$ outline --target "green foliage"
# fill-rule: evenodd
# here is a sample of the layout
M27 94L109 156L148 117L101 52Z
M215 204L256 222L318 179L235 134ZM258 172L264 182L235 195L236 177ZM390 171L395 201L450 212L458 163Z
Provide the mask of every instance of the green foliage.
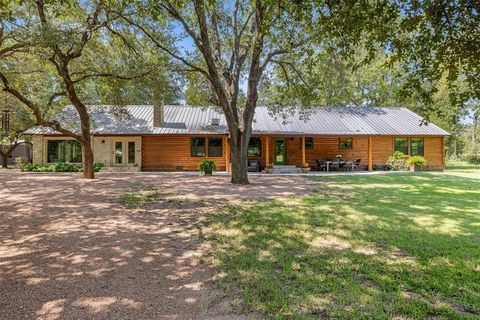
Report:
M25 171L34 172L82 172L84 168L80 165L70 163L58 162L52 165L44 166L37 164L33 164L27 163L24 167ZM94 171L99 172L103 166L103 164L97 161L94 166Z
M20 157L16 157L15 160L16 165L19 167L22 172L24 172L27 164L28 164L25 157L21 156Z
M25 167L25 171L32 172L54 172L55 165L44 166L37 164L28 163Z
M470 154L472 155L467 155L466 157L466 161L471 164L476 165L480 165L480 155L476 155Z
M389 157L386 163L387 166L392 170L400 171L401 170L406 170L408 167L407 162L408 156L403 153L399 151L395 151L393 155Z
M204 173L211 173L216 170L216 164L214 160L209 159L205 159L201 161L198 166L198 171Z
M99 172L104 166L104 164L100 162L95 162L94 167L94 172Z
M381 167L377 164L372 164L372 170L376 171L381 169Z
M415 165L422 168L426 166L427 164L427 162L425 158L421 156L417 155L416 156L412 156L407 159L407 161L406 161L408 165Z
M82 167L74 164L58 162L54 164L54 172L80 172L82 171Z

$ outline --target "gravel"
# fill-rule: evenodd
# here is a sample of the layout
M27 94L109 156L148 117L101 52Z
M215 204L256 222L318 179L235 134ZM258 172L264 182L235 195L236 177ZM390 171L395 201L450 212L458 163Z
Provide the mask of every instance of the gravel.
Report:
M0 169L0 319L239 319L258 318L253 314L232 314L228 303L218 303L219 294L211 282L214 271L200 259L206 251L198 225L221 205L236 199L271 199L307 193L312 189L310 181L297 177L252 176L253 185L247 186L232 186L226 176L202 177L182 174L128 173L99 173L94 181L82 180L78 174L32 174ZM146 189L159 191L160 201L138 208L127 208L119 201L121 194ZM162 206L162 197L168 200Z

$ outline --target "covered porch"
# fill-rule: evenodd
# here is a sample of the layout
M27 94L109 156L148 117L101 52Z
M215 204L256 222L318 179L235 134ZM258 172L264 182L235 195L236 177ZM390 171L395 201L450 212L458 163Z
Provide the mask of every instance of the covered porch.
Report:
M365 136L352 137L350 136L306 136L302 135L286 136L265 136L253 135L250 141L250 145L248 151L248 156L251 172L258 162L258 170L262 171L267 164L273 164L274 167L287 166L300 168L307 162L310 166L313 171L351 170L367 170L371 171L373 167L373 137ZM339 165L340 159L344 165ZM227 164L227 168L231 167Z

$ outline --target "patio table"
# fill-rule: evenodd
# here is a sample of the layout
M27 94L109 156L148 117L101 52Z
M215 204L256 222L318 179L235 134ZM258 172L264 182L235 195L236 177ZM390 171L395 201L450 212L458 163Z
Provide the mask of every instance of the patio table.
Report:
M354 171L354 162L352 161L325 161L326 167L326 172L329 172L330 170L330 166L336 164L344 164L346 166L351 166L352 171Z

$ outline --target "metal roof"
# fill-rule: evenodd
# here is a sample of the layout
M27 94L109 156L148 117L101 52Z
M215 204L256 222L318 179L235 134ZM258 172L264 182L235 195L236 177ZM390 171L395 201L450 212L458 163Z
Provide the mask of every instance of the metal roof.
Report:
M253 134L302 135L431 135L444 136L450 134L432 123L426 123L422 117L405 108L397 107L364 107L360 108L344 107L316 107L306 114L298 110L284 115L277 115L266 107L257 107L253 124ZM228 134L228 129L224 115L213 107L202 107L171 105L165 105L164 124L160 127L153 127L153 105L131 105L123 107L103 106L89 106L92 122L92 134L111 135L168 134ZM60 122L74 131L78 123L78 116L73 108L67 107L61 114L59 118ZM28 130L27 134L57 134L52 129L43 127L35 127ZM214 125L210 124L212 118L220 118L220 125Z

